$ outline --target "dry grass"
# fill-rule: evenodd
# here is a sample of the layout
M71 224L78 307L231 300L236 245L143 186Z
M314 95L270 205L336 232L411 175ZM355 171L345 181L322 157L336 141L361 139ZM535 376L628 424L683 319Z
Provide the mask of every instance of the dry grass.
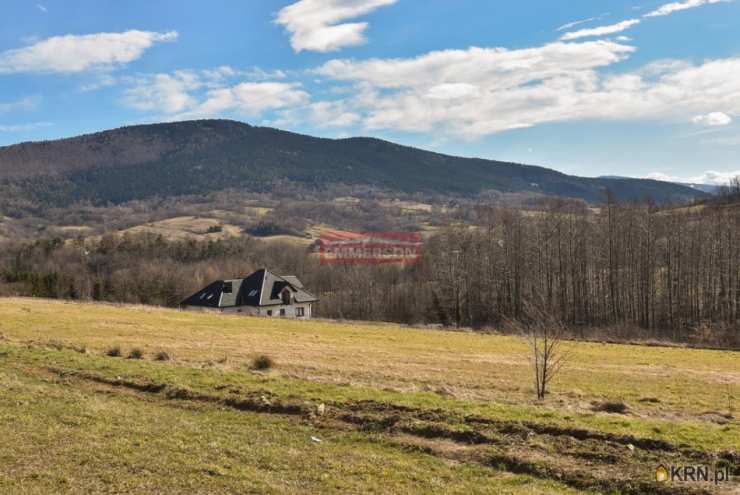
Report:
M406 392L433 392L460 400L492 401L517 407L533 405L533 393L526 341L516 337L415 329L389 324L340 323L315 320L307 322L179 311L139 306L99 305L16 298L0 299L0 332L11 340L45 342L54 338L70 345L85 345L90 351L101 355L114 341L126 349L139 348L151 356L163 348L177 356L178 363L198 367L221 360L220 367L238 369L248 366L256 353L265 354L280 363L280 374L310 381ZM736 407L740 391L740 360L737 352L590 343L580 343L571 347L568 365L553 383L545 405L564 415L581 413L590 415L593 401L623 401L630 404L629 418L665 421L677 427L703 425L702 414L707 411L725 411L729 400ZM658 402L640 400L646 397L660 398Z
M571 343L569 363L543 404L533 400L526 341L513 337L416 329L390 325L285 320L184 312L140 306L107 305L12 298L0 300L0 387L8 400L0 401L0 432L9 447L0 452L0 493L186 492L229 493L261 492L384 493L565 493L611 486L615 492L636 482L649 484L653 462L684 463L683 448L709 463L740 445L740 428L725 410L737 394L740 364L734 352L584 343ZM114 345L129 352L139 348L146 360L111 359L104 354ZM267 373L250 372L259 355L279 363ZM595 404L630 404L620 415L591 410ZM156 362L163 349L178 358L172 362ZM73 350L83 345L91 351L84 355Z
M235 226L223 223L220 219L214 218L199 218L191 216L182 216L140 225L123 230L121 233L129 233L133 234L144 233L159 235L171 240L184 239L190 237L209 239L218 239L237 236L241 235L241 229ZM209 228L218 226L222 228L222 232L208 232Z
M42 367L16 367L6 361L0 363L0 387L6 400L0 400L0 432L4 446L0 453L0 494L42 494L137 493L178 494L195 493L222 494L263 493L440 493L523 494L580 493L555 481L538 479L473 465L459 466L420 451L396 448L392 443L356 433L322 429L281 415L263 414L194 403L183 405L163 397L145 396L118 388L66 378L64 384L50 378ZM144 361L115 361L130 373ZM312 443L311 436L321 436L321 444Z

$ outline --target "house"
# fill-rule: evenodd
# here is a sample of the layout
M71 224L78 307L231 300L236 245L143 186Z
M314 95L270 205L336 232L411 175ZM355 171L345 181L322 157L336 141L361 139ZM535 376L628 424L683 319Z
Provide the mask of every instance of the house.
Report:
M242 279L220 280L212 283L203 289L197 292L180 303L180 308L192 310L214 310L226 313L241 313L247 315L275 316L307 319L312 317L312 304L319 300L306 290L298 278L294 276L278 276L265 269L261 269Z

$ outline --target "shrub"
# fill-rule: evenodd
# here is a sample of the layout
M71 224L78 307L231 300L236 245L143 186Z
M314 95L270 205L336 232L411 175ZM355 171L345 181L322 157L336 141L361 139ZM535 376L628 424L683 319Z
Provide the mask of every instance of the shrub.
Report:
M279 224L270 222L261 222L258 224L248 229L247 228L247 233L255 237L266 237L280 235L301 235L297 231Z
M592 406L592 410L600 412L606 412L611 413L624 414L628 411L628 407L625 403L618 401L604 401L606 402L597 403Z
M253 360L252 365L252 369L259 370L266 370L271 368L275 365L273 361L268 355L260 355Z
M121 348L118 346L114 346L106 351L106 355L109 357L119 357L122 355Z
M130 351L128 355L128 359L142 359L144 355L143 351L139 348L135 348Z
M157 361L168 361L171 359L168 353L164 351L160 351L155 355L154 359Z

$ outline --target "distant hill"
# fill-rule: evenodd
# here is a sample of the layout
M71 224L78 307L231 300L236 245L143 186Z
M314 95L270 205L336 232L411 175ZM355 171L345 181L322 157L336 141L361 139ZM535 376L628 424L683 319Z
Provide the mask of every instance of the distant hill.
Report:
M399 192L428 192L473 197L484 191L519 192L578 198L593 202L603 201L607 188L619 199L642 199L649 196L659 202L683 202L704 194L690 187L659 181L622 178L587 178L571 176L545 168L490 160L456 157L408 147L372 138L324 139L227 120L201 120L183 122L133 126L49 142L24 143L0 148L0 196L43 205L63 205L76 200L87 200L97 203L117 203L156 196L163 197L204 193L230 188L238 188L253 191L276 191L280 183L291 182L309 188L320 188L330 184L368 185Z
M671 183L680 185L688 187L705 193L712 194L716 194L719 190L721 186L715 185L714 184L696 183L678 182L670 181ZM627 177L609 175L604 176L600 176L600 178L609 179L623 179Z

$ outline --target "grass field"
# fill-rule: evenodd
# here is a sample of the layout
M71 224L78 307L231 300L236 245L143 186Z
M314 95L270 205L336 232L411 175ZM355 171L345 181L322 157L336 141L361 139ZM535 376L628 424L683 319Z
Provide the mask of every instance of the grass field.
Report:
M176 240L191 238L224 239L223 238L239 236L242 233L240 228L223 222L217 218L201 218L190 216L182 216L149 223L125 229L120 233L139 234L145 233L156 235L160 235L167 239ZM219 226L221 230L217 232L209 232L209 228L214 228Z
M521 493L737 493L737 481L717 487L710 483L657 484L651 479L658 463L727 465L737 476L740 426L735 418L740 394L740 353L723 351L585 343L568 343L570 358L544 403L533 400L526 341L515 337L405 328L401 326L270 319L183 312L138 306L80 304L28 299L0 299L0 431L6 447L0 450L0 493L99 492L217 493L398 492ZM605 401L623 402L628 408L625 414L597 413L594 406ZM107 357L105 352L118 345L125 357L135 347L144 352L144 360ZM255 371L249 367L256 356L269 355L276 364L269 370ZM161 350L173 359L163 362L153 361Z

